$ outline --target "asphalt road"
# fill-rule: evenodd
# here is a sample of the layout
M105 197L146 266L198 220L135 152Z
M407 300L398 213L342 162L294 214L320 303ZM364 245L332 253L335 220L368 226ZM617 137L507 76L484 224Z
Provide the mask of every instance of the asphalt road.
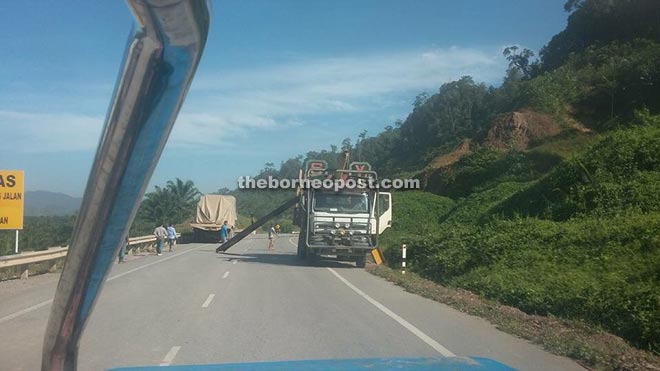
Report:
M552 355L525 341L501 332L484 320L461 313L444 305L409 293L348 263L322 261L312 267L301 264L295 256L294 238L282 235L276 242L276 251L268 251L266 238L257 235L240 242L224 254L214 253L215 245L191 244L177 246L174 252L158 256L150 255L114 266L85 331L80 347L79 370L96 370L124 366L347 358L436 356L477 356L488 357L522 370L582 370L576 363L568 359ZM50 274L27 279L0 283L0 370L39 370L43 337L58 276Z

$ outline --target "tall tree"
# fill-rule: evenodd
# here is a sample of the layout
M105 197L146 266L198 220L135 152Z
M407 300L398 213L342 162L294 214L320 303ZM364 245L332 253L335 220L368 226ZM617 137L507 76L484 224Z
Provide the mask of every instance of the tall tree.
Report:
M532 78L538 67L538 64L530 61L531 58L534 57L534 52L526 48L519 50L521 49L516 45L507 47L503 50L503 54L509 63L509 67L507 71L507 79L527 79Z
M195 186L191 180L186 180L185 182L178 178L176 178L175 181L168 181L166 187L175 197L182 205L196 204L198 200L198 197L201 193Z

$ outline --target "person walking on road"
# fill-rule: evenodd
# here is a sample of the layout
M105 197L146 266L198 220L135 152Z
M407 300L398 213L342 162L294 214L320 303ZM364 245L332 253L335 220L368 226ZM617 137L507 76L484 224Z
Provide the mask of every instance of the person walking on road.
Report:
M274 241L273 243L274 238L278 236L278 233L279 225L272 225L268 233L268 238L269 242L268 246L268 250L273 250L274 248Z
M167 229L167 235L169 248L169 252L172 252L173 246L175 244L177 236L176 235L176 231L172 224L170 223Z
M221 243L224 244L228 239L229 228L228 225L228 221L225 220L223 224L220 229L220 233Z
M164 224L159 225L154 231L154 235L156 238L156 246L157 254L158 256L162 255L162 249L164 241L167 237L167 231L164 226Z
M125 241L124 245L123 243L119 251L118 259L118 263L123 263L125 262L125 258L126 252L128 248L129 244L129 238L130 237L126 236Z

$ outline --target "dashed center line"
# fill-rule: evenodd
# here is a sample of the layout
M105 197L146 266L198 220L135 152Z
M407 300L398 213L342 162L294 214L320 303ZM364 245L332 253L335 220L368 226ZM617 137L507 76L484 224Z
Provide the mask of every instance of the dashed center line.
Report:
M209 294L209 295L206 300L202 305L202 308L207 308L210 304L213 299L214 299L215 295L216 294Z
M167 354L159 365L160 366L169 366L172 362L181 348L181 346L173 346Z
M222 278L224 279L228 277L230 273L229 271L226 271L223 276Z

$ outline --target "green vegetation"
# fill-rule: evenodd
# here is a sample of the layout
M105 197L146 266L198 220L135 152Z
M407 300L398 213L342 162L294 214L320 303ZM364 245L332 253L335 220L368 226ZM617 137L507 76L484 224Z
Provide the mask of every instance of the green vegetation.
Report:
M561 220L580 215L617 215L629 212L653 212L660 211L660 198L658 194L660 183L660 126L651 123L647 125L613 132L585 152L564 162L545 177L523 192L512 197L499 208L501 212L509 215L518 214Z
M195 218L196 206L199 199L200 193L191 180L183 181L177 177L174 181L168 181L165 187L156 186L153 192L146 193L129 233L131 237L148 235L152 234L154 229L161 223L167 225L171 223L178 227L185 227ZM182 232L181 228L177 228L177 231Z
M19 247L20 251L31 251L44 250L49 247L66 246L69 242L75 221L75 216L29 216L24 218L24 229L19 232ZM0 231L0 255L9 255L14 253L15 241L15 231Z
M588 218L559 222L528 218L495 221L481 225L447 223L438 226L435 234L407 237L410 268L421 275L450 286L461 287L519 308L528 313L579 319L599 325L645 348L657 349L660 333L659 292L660 280L657 274L660 270L660 213L649 215L637 215L607 218ZM390 263L397 265L400 244L389 244L385 246ZM395 226L391 233L398 233ZM403 198L407 194L396 194Z

